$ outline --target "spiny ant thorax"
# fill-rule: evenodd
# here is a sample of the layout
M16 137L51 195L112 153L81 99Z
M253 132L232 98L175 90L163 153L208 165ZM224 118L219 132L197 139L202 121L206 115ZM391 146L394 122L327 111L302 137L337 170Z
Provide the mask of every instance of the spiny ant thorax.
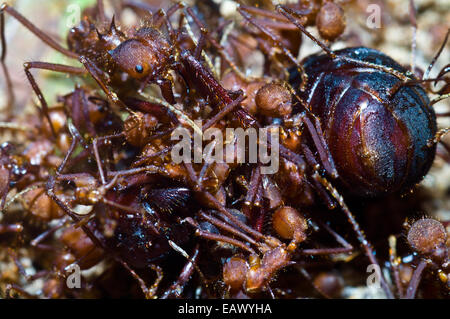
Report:
M109 28L105 33L101 33L88 17L86 17L81 21L80 25L71 29L67 38L69 49L74 52L91 60L99 67L109 73L114 73L114 63L108 51L115 49L121 43L126 40L126 35L117 28L113 19Z

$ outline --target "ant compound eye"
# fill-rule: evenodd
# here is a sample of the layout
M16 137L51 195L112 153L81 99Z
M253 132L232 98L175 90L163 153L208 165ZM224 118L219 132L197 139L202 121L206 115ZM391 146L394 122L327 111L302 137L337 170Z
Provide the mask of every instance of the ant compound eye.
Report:
M135 70L136 72L141 74L141 72L142 74L144 70L142 65L136 65Z
M123 71L129 74L132 78L140 79L148 75L148 71L152 71L152 67L155 63L155 59L151 51L147 46L135 39L131 39L121 43L120 45L113 50L111 56L117 66Z

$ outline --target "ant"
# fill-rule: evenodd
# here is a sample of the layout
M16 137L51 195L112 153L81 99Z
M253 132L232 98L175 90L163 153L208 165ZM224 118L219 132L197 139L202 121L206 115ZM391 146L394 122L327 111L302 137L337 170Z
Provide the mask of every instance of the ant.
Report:
M291 257L298 247L307 237L306 231L308 227L305 219L296 209L286 206L281 207L272 215L273 227L280 237L291 240L287 245L275 237L264 234L250 227L236 216L205 189L191 164L185 163L189 182L212 208L217 212L213 215L203 212L199 212L199 218L221 230L218 234L202 227L195 219L187 217L184 221L196 229L196 235L202 238L228 244L236 247L250 255L248 261L237 256L224 265L224 280L231 290L238 290L243 289L247 293L258 293L265 290L272 291L268 285L279 270L292 264ZM300 250L303 255L322 255L342 253L348 253L354 250L352 246L328 227L323 227L344 247L332 248L317 248ZM230 234L231 236L223 235L222 232Z
M407 259L397 257L397 241L395 236L389 237L390 251L389 249L390 263L393 272L398 294L400 298L411 299L415 297L424 272L427 268L437 276L439 282L443 283L448 291L449 285L448 273L450 263L447 240L448 236L445 226L446 223L441 222L432 218L421 218L408 225L406 240L408 244L413 250L412 260L416 260L415 269L410 271L407 276L408 277L406 290L402 283L402 268L409 267L401 261Z
M74 270L76 265L81 270L89 269L100 261L103 256L103 251L94 245L90 239L86 236L82 230L73 226L68 226L68 219L62 218L56 226L43 233L37 238L31 242L32 246L51 252L52 259L51 266L51 270L41 270L32 275L28 274L20 259L17 251L11 248L8 251L9 256L14 262L20 274L28 283L40 279L44 279L42 287L38 295L31 294L25 289L17 284L13 283L7 284L5 294L7 298L13 298L11 292L14 291L27 298L47 298L51 299L67 297L68 296L79 297L86 294L92 288L90 283L87 283L84 277L80 281L81 289L68 289L68 276ZM65 247L58 249L52 246L47 247L41 243L51 235L63 228L61 236L57 239L62 241Z
M161 295L168 297L183 287L192 274L192 268L196 261L198 253L198 247L194 252L191 258L176 244L187 240L186 227L173 220L184 214L192 214L186 203L190 200L190 190L181 187L156 189L152 185L157 181L170 176L162 167L148 166L126 170L106 172L98 175L111 180L106 184L88 173L81 173L63 174L77 143L77 136L73 136L72 145L58 169L55 175L50 177L46 185L46 193L83 232L94 246L102 249L128 270L138 282L146 298L154 298L163 276L163 271L155 262L174 249L187 258L188 262L175 283ZM131 267L135 267L140 269L149 268L155 271L156 277L155 283L149 288L144 281ZM59 183L64 184L73 184L75 188L72 199L66 194L63 199L58 193ZM90 211L82 215L74 211L73 207L80 204L91 207ZM98 169L102 171L101 164Z
M350 48L337 51L332 51L323 43L306 30L303 24L304 14L285 5L277 5L276 10L325 51L325 55L314 55L307 58L300 64L275 35L249 13L262 14L242 6L238 9L245 19L273 41L276 47L288 57L294 65L290 70L289 80L295 101L294 110L294 118L302 114L303 124L308 116L316 121L315 130L319 133L311 138L325 138L323 153L319 150L321 164L314 159L312 152L303 146L303 153L310 167L314 167L312 176L316 176L311 184L321 184L326 190L316 188L322 195L331 194L333 199L329 205L330 208L334 207L333 201L337 202L345 212L370 260L375 264L371 247L365 238L356 221L346 206L342 197L332 185L316 169L323 165L326 173L337 181L340 187L359 196L379 196L384 193L404 191L409 189L423 178L433 162L436 144L447 130L437 132L435 115L431 105L447 97L448 81L444 76L448 71L445 67L435 79L427 79L429 73L445 45L448 35L424 75L424 80L416 80L411 72L399 66L396 62L377 51L365 48ZM342 151L342 140L354 141L342 136L341 127L337 127L346 117L353 118L352 112L357 112L357 104L346 103L340 104L343 96L326 88L331 85L333 80L346 73L340 69L344 65L361 70L366 69L377 79L391 86L387 96L378 96L386 100L383 105L395 104L389 107L390 112L394 112L394 105L401 105L408 90L417 96L416 113L422 115L420 128L428 128L421 139L414 136L415 127L406 123L411 119L403 115L398 117L401 124L413 128L407 135L414 137L417 153L408 155L407 159L389 159L389 161L417 161L413 170L390 175L393 180L402 180L405 184L397 184L391 181L387 187L385 181L377 175L380 171L375 161L361 159L365 166L376 165L367 169L374 172L374 176L361 176L357 167L348 165L350 158L341 161L343 155L348 153ZM429 101L420 83L436 82L445 81L445 86L438 92L430 92L441 94L436 100ZM380 149L374 150L374 155L385 152L383 148L386 144L377 140L370 145L378 145ZM321 111L331 106L324 100L318 101L322 98L334 101L333 107L336 112ZM381 284L388 297L393 296L385 280L382 278ZM353 97L365 94L362 89L361 94L356 91L346 92ZM336 164L336 174L330 174L330 163ZM389 115L379 112L382 121L388 120ZM397 147L410 149L410 142ZM383 78L395 79L392 84ZM370 127L364 128L361 123L362 130L371 131ZM349 154L355 154L349 144ZM336 116L340 117L340 121L333 121ZM324 95L325 90L333 95ZM371 84L361 82L362 86ZM353 77L346 78L347 80L352 81ZM342 94L347 91L344 87ZM355 187L356 182L361 186ZM351 167L350 171L345 169Z
M57 135L48 115L48 106L40 89L30 71L32 69L42 69L76 75L82 75L91 74L110 101L123 107L132 113L119 97L125 97L132 88L140 87L139 93L150 83L156 83L160 88L163 96L167 103L148 96L146 98L166 106L189 123L195 128L188 117L174 107L175 100L172 81L169 71L174 70L187 80L195 74L199 77L192 80L207 88L208 92L212 92L214 84L199 62L206 39L212 39L207 34L206 30L189 7L186 11L200 27L202 33L194 54L187 50L181 50L178 42L179 32L175 31L168 18L178 10L184 8L183 3L177 3L166 11L159 9L151 27L143 27L126 34L117 28L113 19L109 29L104 35L94 26L89 17L85 17L79 26L72 29L68 37L69 49L63 47L47 35L5 2L0 9L2 20L5 12L13 17L48 45L69 58L76 59L83 63L83 68L43 62L29 62L24 64L25 73L33 89L40 101L43 113L51 125L53 134ZM4 27L0 31L2 42L2 65L6 57L6 43L4 39ZM167 24L168 36L163 35L159 30L163 24ZM241 116L252 120L247 113L239 111ZM229 98L222 101L226 106L233 102ZM102 0L98 0L97 9L103 8ZM118 94L110 90L109 86L117 90ZM104 16L104 12L99 12L99 16ZM217 94L222 98L224 94Z
M295 56L298 56L301 43L301 31L287 18L279 12L274 11L273 5L267 8L261 7L252 7L240 3L238 10L246 22L255 28L250 28L244 24L244 29L256 39L261 50L269 58L266 65L270 62L274 62L279 67L281 72L285 73L286 68L285 64L297 65ZM316 26L320 36L328 43L333 42L343 34L346 27L345 15L343 10L341 4L331 1L299 1L286 4L285 7L295 11L298 15L299 22L305 27L312 26ZM230 34L230 41L234 46L239 47L246 46L239 38Z

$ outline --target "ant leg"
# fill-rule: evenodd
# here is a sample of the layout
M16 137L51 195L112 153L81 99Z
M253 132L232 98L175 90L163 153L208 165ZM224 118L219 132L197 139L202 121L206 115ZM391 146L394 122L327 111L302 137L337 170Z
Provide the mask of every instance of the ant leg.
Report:
M263 9L256 7L241 5L242 9L251 14L263 17L265 19L260 21L270 28L275 29L279 29L289 31L297 30L298 28L289 21L285 16ZM311 13L311 9L300 10L296 9L296 15L301 16L307 15ZM256 22L260 19L255 18Z
M303 114L301 117L301 121L305 124L312 138L324 168L331 177L335 178L339 177L333 160L324 137L319 119L314 115L310 114L314 117L315 125L312 123L307 114Z
M230 103L228 104L224 107L210 119L203 125L202 130L204 131L206 130L218 122L224 117L231 112L234 111L245 98L241 91L239 95L239 96Z
M106 78L106 76L104 72L96 66L94 62L93 62L89 59L86 57L82 56L78 59L84 66L89 73L94 79L104 92L107 96L113 103L117 103L119 100L116 94L109 89L102 78Z
M10 189L11 174L11 170L6 168L1 168L0 173L1 178L0 199L0 206L2 212L5 208L7 196ZM7 162L8 166L9 164L9 159Z
M167 22L170 17L177 11L185 7L184 3L183 2L179 2L177 3L176 3L172 6L166 12L162 9L161 8L158 12L158 16L154 21L154 27L159 29L163 23ZM172 27L170 23L170 28Z
M0 209L0 213L2 213L7 210L10 205L16 200L22 196L26 193L39 187L43 186L45 184L42 182L38 182L33 185L26 188L21 191L13 196L2 206L0 205L1 211ZM0 216L1 218L1 214Z
M106 23L105 9L104 6L103 0L97 0L97 7L98 19L99 19L101 23Z
M364 234L352 213L350 211L343 198L339 193L332 185L332 184L315 172L313 178L318 180L328 191L339 204L342 210L346 215L348 220L356 234L358 239L371 263L372 264L378 266L379 269L381 269L378 262L375 257L375 252L374 252L371 244L367 240ZM388 298L392 300L393 295L383 275L381 273L380 279L380 283Z
M202 129L185 113L184 112L173 105L153 96L142 93L140 93L148 102L160 105L166 108L171 112L175 114L181 118L186 121L187 124L189 124L195 132L201 136L203 135Z
M121 1L121 12L125 8L131 9L138 17L142 19L142 21L150 21L153 17L153 12L155 12L158 8L147 3L143 3L136 1Z
M142 167L125 170L117 171L109 171L107 172L108 176L113 178L117 176L120 177L135 175L144 172L148 174L152 173L156 174L160 174L164 175L168 173L163 169L157 166L150 165L148 166Z
M183 12L183 18L180 22L181 24L179 28L180 30L183 26L185 28L189 36L193 42L197 47L198 43L198 42L192 30L190 25L187 20ZM206 53L207 52L201 52L201 55L210 69L213 73L216 78L220 78L220 74L219 73L218 68L215 67L211 59Z
M26 298L31 299L37 299L38 297L29 293L26 291L21 287L15 284L7 284L5 290L5 298L8 299L12 299L11 291L13 291L13 290L22 295Z
M450 72L450 64L446 64L448 65L444 66L437 77L437 79L441 79L442 78L443 80L444 75L445 75ZM450 82L449 81L447 78L446 83Z
M245 243L230 237L225 236L220 234L214 234L210 232L202 230L200 227L192 218L189 217L183 220L187 222L191 225L196 229L195 235L205 239L211 240L213 241L226 243L242 249L243 250L248 252L251 254L255 254L255 252L252 248L248 247Z
M389 244L389 260L394 276L395 284L397 288L398 297L403 298L404 293L400 278L399 268L399 264L397 260L397 239L395 236L391 235L388 240Z
M124 136L124 132L118 134L101 137L98 137L94 138L92 145L94 155L97 165L102 184L103 185L107 184L106 183L105 175L102 166L98 148L97 143L100 141L108 140L110 139L122 137Z
M320 169L320 165L316 160L313 153L309 147L304 143L303 142L300 146L300 148L302 152L305 157L305 159L310 167L311 167L315 170L319 170Z
M7 93L6 118L8 119L12 116L12 112L15 102L15 97L12 83L9 71L5 63L4 59L4 55L1 56L0 62L5 78ZM3 34L1 34L2 38L1 37L2 46L6 46L5 41L3 37ZM3 16L0 16L0 24L1 24L5 23L3 21ZM0 29L1 28L3 27L0 25Z
M298 267L296 267L305 278L310 282L314 289L327 299L332 299L332 297L331 297L323 291L320 287L315 284L313 279L309 272L303 267L299 265L296 266Z
M342 254L349 253L354 249L350 248L342 247L338 247L336 248L319 248L315 249L315 248L310 249L306 249L300 250L300 253L305 255L316 256L323 255L327 255Z
M56 174L57 176L53 175L50 175L45 186L47 196L49 196L65 213L67 215L76 223L80 222L80 219L76 213L64 202L56 195L55 190L57 178L55 178L60 175L67 163L68 159L74 151L78 139L75 135L73 138L71 146L65 157L63 161L58 168ZM92 241L95 244L99 247L106 249L99 240L89 228L85 225L80 225L81 228Z
M298 69L302 77L302 85L306 85L307 81L307 77L303 67L292 54L283 44L281 39L274 33L268 28L263 25L257 21L247 12L246 7L239 7L238 10L241 15L251 24L258 29L273 41L274 43L286 56Z
M77 144L77 140L79 140L75 137L73 137L72 140L71 144L63 160L58 168L56 172L57 175L61 175L63 170L64 170L70 157L74 151Z
M17 268L20 275L24 277L26 281L28 281L32 280L32 276L26 273L26 271L15 250L11 248L8 248L8 254L9 256L13 261Z
M323 223L319 223L321 227L325 229L326 231L332 235L337 242L343 246L344 247L330 248L305 249L299 251L303 254L314 255L329 255L334 254L351 253L354 249L352 245L346 241L343 237L338 234L327 225L328 224Z
M416 16L417 14L414 2L414 0L410 0L409 3L409 17L412 28L412 32L411 57L411 72L415 75L417 75L416 70L416 60L417 38L417 21Z
M64 202L56 195L54 190L56 185L56 180L55 176L50 176L46 184L46 193L65 213L67 215L76 223L80 222L80 219L76 213ZM85 225L80 225L81 228L91 240L95 244L99 247L110 252L114 255L114 252L107 249L100 241L91 230Z
M224 89L222 85L216 80L210 71L204 67L202 63L194 58L189 51L185 50L181 52L180 59L183 62L178 65L178 70L181 75L186 74L187 71L193 73L196 81L200 82L207 86L207 90L206 94L214 100L219 100L219 104L227 104L232 103L233 99L230 95L228 91ZM258 125L257 120L245 110L242 107L235 111L235 117L240 121L242 126L247 127Z
M427 263L425 260L421 260L419 264L415 270L410 281L409 285L408 285L406 293L404 297L406 299L413 299L415 296L417 289L419 285L422 274L427 265Z
M199 216L201 217L213 225L241 238L246 241L252 244L257 245L256 241L254 240L231 225L214 217L203 212L200 212Z
M167 299L170 297L179 298L183 291L185 286L192 276L194 271L196 267L197 260L199 255L199 245L197 244L194 251L193 255L188 260L188 261L183 268L177 280L162 294L161 299Z
M304 172L306 168L306 163L302 155L295 153L286 147L280 144L279 146L280 156L286 160L291 162L295 164L301 172Z
M258 210L258 214L252 223L254 224L255 229L261 232L263 231L264 224L266 220L268 211L268 209L262 206L261 201L262 203L263 186L262 182L259 186L257 194L255 201L255 206Z
M21 224L17 223L16 224L4 225L0 225L0 234L13 233L19 233L23 231L23 227Z
M7 113L8 111L7 117L9 118L11 116L12 110L14 104L15 98L12 86L12 83L8 68L7 68L5 63L6 53L6 41L4 31L5 28L4 15L2 11L0 14L0 39L2 47L1 55L0 60L3 71L5 78L8 95L7 102Z
M32 247L40 248L42 249L46 249L46 251L49 247L41 245L40 243L44 241L46 239L52 234L63 227L65 224L67 220L64 218L58 222L58 224L42 233L31 241L30 243ZM52 250L55 248L51 247L49 248Z
M203 184L204 179L208 177L207 176L208 171L213 164L214 164L212 160L211 162L211 156L217 143L215 141L210 145L214 145L213 146L205 150L208 150L207 154L204 154L203 159L203 164L200 172L198 178L199 183L202 184ZM213 174L215 178L215 176L214 172L211 173Z
M324 187L318 179L313 176L311 185L318 193L318 194L326 204L329 210L332 210L336 208L336 203L331 197L328 192L326 187Z
M149 288L147 286L143 279L132 269L129 267L127 263L119 259L118 261L124 268L128 270L133 277L137 280L139 284L141 289L145 295L146 299L154 299L158 288L160 283L162 280L163 276L163 272L161 268L162 267L152 264L149 265L150 268L155 271L157 277L153 285Z
M111 102L118 105L125 110L131 114L135 113L127 107L117 96L116 93L112 92L108 87L105 80L103 80L107 78L107 74L100 69L97 65L85 56L80 56L79 61L83 64L87 71L94 79L106 95Z
M173 83L171 79L159 79L161 80L157 80L156 82L159 87L161 91L162 95L167 102L171 104L175 104L176 102L173 91Z
M24 64L24 70L27 77L31 85L33 90L37 96L41 104L43 114L46 118L51 128L54 137L56 137L56 133L50 118L48 111L49 110L48 105L43 95L41 90L37 84L33 76L30 71L32 69L40 69L47 70L64 73L74 74L78 75L82 75L86 73L84 69L65 65L57 64L42 62L28 62Z
M274 293L272 289L268 283L265 288L266 288L269 293L271 297L271 299L275 300L276 298Z
M251 206L253 202L257 192L262 180L262 174L261 176L260 166L258 165L257 167L253 169L251 174L250 181L247 193L245 198L244 203L247 207Z
M160 157L161 156L165 155L172 150L175 145L171 145L171 146L166 147L163 149L162 150L150 155L142 157L138 160L137 161L132 163L131 167L135 167L135 168L147 162L151 161Z
M230 66L234 73L246 83L252 80L247 76L238 68L236 64L226 52L224 47L213 38L207 31L204 35L211 44L218 52L222 59L226 61ZM206 28L194 12L189 6L186 10L188 14L193 20L194 22L200 30L207 30ZM210 68L214 70L216 68ZM207 63L210 64L210 62Z
M170 18L169 12L171 14L175 13L178 9L180 9L185 5L175 4L174 6L169 9L168 13L163 9L158 10L157 15L158 13L158 20L162 18L161 24L157 22L159 28L163 22L165 24L169 34L170 39L173 46L177 41L177 36L172 24L169 18ZM176 7L173 11L169 11L175 7L175 5Z
M204 189L202 185L198 181L198 179L191 163L183 163L188 173L188 178L190 183L194 185L193 189L199 192L204 196L206 200L214 206L214 208L224 215L230 220L234 223L240 228L257 239L265 239L264 235L250 227L241 221L235 216L231 213L210 193Z
M344 247L337 248L333 248L317 249L316 251L320 252L321 250L324 252L329 249L330 253L331 254L335 254L337 250L339 254L340 253L349 253L353 251L354 247L349 243L341 236L333 230L325 223L319 222L319 225L323 228L330 234L331 234L336 241ZM308 250L304 250L301 252L305 252Z
M426 70L422 78L423 79L428 79L430 73L435 63L444 49L449 37L450 33L450 27L447 32L444 40L436 55L434 57Z
M440 96L436 98L431 101L430 105L433 105L439 102L440 101L441 101L450 97L450 93L446 94Z
M435 136L432 140L428 141L428 145L431 146L440 142L445 135L450 132L450 128L445 128L438 131ZM450 98L450 93L449 96Z
M320 226L324 228L334 237L336 241L342 245L344 247L348 249L353 250L353 246L349 243L341 236L333 230L325 223L320 223Z
M63 47L37 27L13 8L8 5L7 3L3 3L0 7L0 15L3 16L5 11L12 16L31 32L34 34L45 43L57 51L70 58L78 59L79 55ZM3 32L3 27L1 31L2 35L2 58L4 57L6 50L6 46L3 46L4 37L3 36L4 30Z
M126 97L122 99L127 106L128 106L133 110L139 111L145 113L149 113L159 118L162 123L168 124L172 124L176 125L180 124L179 121L174 112L172 112L170 108L168 108L161 104L157 103L153 103L135 98Z
M196 60L200 60L203 50L205 45L206 39L208 32L205 28L200 28L201 34L194 52L194 57Z
M349 62L350 63L378 70L380 70L393 75L399 79L406 82L411 79L404 74L392 68L387 67L380 65L355 59L340 55L338 55L324 44L324 43L315 37L309 32L306 29L295 17L297 16L301 16L301 13L298 13L287 7L283 5L278 4L276 7L277 11L278 11L293 23L301 32L307 36L314 42L321 47L324 52L331 58Z
M443 67L438 76L434 82L434 86L435 85L440 81L445 81L445 83L443 87L436 91L437 90L429 90L434 94L436 94L442 97L443 95L445 99L447 94L447 98L450 91L450 78L444 78L445 75L450 72L450 64L449 64L444 67ZM438 113L437 116L439 116Z

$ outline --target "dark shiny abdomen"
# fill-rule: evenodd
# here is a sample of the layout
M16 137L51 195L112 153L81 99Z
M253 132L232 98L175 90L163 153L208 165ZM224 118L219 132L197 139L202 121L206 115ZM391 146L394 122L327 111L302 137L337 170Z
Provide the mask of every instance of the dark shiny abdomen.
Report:
M332 59L325 55L315 55L309 57L303 62L308 78L307 89L300 94L309 104L313 113L321 119L323 131L339 173L341 182L351 193L362 196L377 196L382 194L408 190L421 180L428 171L433 161L435 153L435 146L427 146L428 141L434 138L437 129L435 113L423 88L418 85L401 87L391 99L388 92L400 80L390 73L370 68L363 67ZM405 74L406 70L393 60L382 53L369 48L350 48L335 52L338 54L392 68ZM291 79L292 84L298 86L298 77L293 73Z

